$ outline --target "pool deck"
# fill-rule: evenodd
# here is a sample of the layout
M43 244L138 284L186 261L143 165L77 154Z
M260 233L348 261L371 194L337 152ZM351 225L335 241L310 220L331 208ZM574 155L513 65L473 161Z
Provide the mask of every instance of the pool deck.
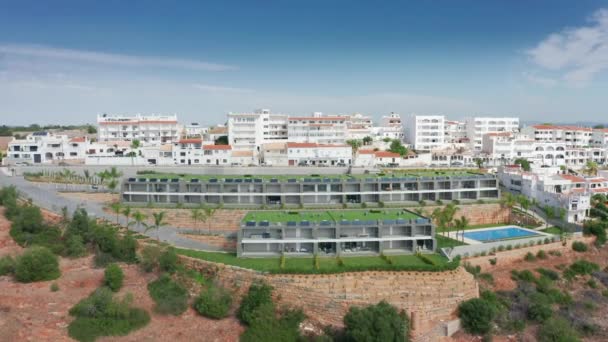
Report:
M498 241L508 241L522 239L542 235L549 237L554 235L536 230L525 228L515 225L504 225L506 226L493 227L476 229L472 230L468 230L464 231L464 234L474 232L486 231L497 230L508 228L517 228L522 230L529 231L535 235L516 237L509 239L504 239L492 241L481 241L468 238L465 235L463 240L463 231L457 232L453 231L448 233L448 237L455 240L462 241L467 244L474 245Z

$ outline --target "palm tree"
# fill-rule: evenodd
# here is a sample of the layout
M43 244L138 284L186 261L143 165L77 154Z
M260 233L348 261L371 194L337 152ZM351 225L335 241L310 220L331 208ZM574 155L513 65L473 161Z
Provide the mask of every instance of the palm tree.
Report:
M349 139L351 140L347 140L346 143L351 146L352 150L352 163L353 165L357 154L358 149L362 146L362 141L358 139Z
M517 201L516 197L512 194L508 192L507 191L501 199L500 202L503 207L508 208L509 212L508 220L511 222L511 216L513 207L516 205Z
M202 210L198 208L195 208L191 209L191 217L194 222L195 227L197 226L197 222L200 221L204 221L205 219L205 212L201 211Z
M586 166L584 170L584 172L590 176L597 176L599 168L597 163L593 161L587 161Z
M118 171L119 170L115 167L111 167L110 171L108 172L109 178L115 178L113 179L120 178L122 176L122 172Z
M118 201L117 201L110 204L110 207L112 210L116 215L116 223L118 226L119 222L119 216L122 210L122 203Z
M106 179L110 178L109 174L107 170L104 170L104 171L97 173L97 175L100 179L101 184L103 184L104 183Z
M365 136L362 140L363 144L366 145L370 145L373 140L374 139L370 136Z
M138 210L132 214L132 216L137 225L138 230L141 226L142 222L144 222L147 218L147 216L140 211Z
M129 219L131 216L132 208L129 206L125 206L123 209L122 214L125 216L126 220L126 224L127 228L133 224Z
M435 208L431 214L430 216L432 220L434 220L437 226L441 231L442 228L446 228L444 227L445 217L444 212L439 208Z
M157 212L153 213L154 223L153 225L146 226L146 232L150 229L156 229L157 233L157 240L159 240L159 231L160 227L166 224L168 224L164 221L165 215L165 211L159 211L161 212Z
M458 233L461 229L462 231L461 237L463 242L464 242L464 232L467 226L468 228L469 224L469 221L464 215L459 219L455 219L456 235L456 239L458 239Z
M202 219L202 221L206 221L210 219L214 214L216 209L210 207L206 207L202 210L204 210L204 216ZM210 236L210 222L208 222L208 233Z
M451 227L454 217L456 213L459 209L454 203L450 203L444 207L443 211L443 215L445 220L445 224L448 228Z
M475 158L474 161L477 166L479 169L483 168L484 161L480 158Z
M114 191L118 185L118 181L114 178L111 178L107 185L108 189L110 189L111 192L114 193Z

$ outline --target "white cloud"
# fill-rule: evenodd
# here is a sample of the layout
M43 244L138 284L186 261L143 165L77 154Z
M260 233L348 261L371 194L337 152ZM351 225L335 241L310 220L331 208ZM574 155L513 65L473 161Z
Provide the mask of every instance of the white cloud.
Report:
M220 93L249 93L254 91L252 89L232 87L219 86L217 85L201 84L197 83L192 85L196 89L207 92Z
M540 76L534 73L524 72L523 77L530 82L536 84L546 87L553 87L557 85L559 81L555 79L550 77Z
M583 86L587 84L599 73L608 68L608 9L599 9L589 19L589 25L579 27L567 28L560 32L551 34L535 47L526 51L536 65L544 69L559 73L562 80L572 86Z
M121 66L142 67L177 68L183 69L206 71L224 71L237 69L237 67L228 65L212 63L190 59L172 58L153 56L140 56L108 53L91 51L57 48L48 46L32 45L0 44L0 54L69 61L75 62Z

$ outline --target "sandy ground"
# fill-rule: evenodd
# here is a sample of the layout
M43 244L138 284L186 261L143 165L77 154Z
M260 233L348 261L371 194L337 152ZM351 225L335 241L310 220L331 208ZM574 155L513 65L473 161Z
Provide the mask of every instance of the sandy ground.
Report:
M15 283L10 276L0 277L0 341L70 341L66 328L73 318L67 312L76 303L87 296L101 284L104 270L92 268L92 256L74 260L62 258L60 262L62 275L58 280L27 284ZM121 265L125 273L125 283L119 294L133 293L134 305L146 309L151 315L151 322L147 326L124 337L103 338L99 341L237 341L244 328L233 317L217 321L204 318L196 314L194 310L190 309L179 317L157 315L153 311L154 304L147 291L147 283L156 277L152 274L142 274L136 265ZM10 223L0 213L0 255L18 254L22 248L14 244L8 233ZM50 287L54 281L59 285L60 291L51 292Z
M549 256L544 260L538 259L532 263L522 259L507 263L498 265L488 270L494 277L494 285L481 283L480 289L488 288L494 291L505 290L513 290L516 286L516 282L511 279L511 270L531 270L537 277L536 268L546 268L556 271L561 275L562 271L557 268L561 265L569 265L580 258L597 263L603 271L608 265L608 245L598 248L591 246L588 252L580 253L570 249L562 252L562 256ZM597 309L587 314L600 328L599 333L594 336L581 338L585 341L608 341L608 300L599 295L606 288L596 279L599 286L597 290L591 289L586 283L592 276L579 276L576 280L569 284L562 280L555 282L555 286L566 291L573 297L575 302L590 301L587 295L591 292L598 294ZM536 341L536 334L537 326L528 325L522 334L509 336L494 336L493 342L512 341ZM472 336L463 332L459 332L449 339L445 341L463 342L468 341L481 341L480 337Z
M119 194L101 193L97 193L75 192L59 192L60 195L67 198L80 200L83 201L89 201L99 203L110 203L119 200Z

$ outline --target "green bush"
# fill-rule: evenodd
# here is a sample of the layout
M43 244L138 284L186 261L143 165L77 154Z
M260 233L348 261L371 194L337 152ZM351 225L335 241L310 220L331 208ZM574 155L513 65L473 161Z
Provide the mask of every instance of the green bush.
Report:
M280 342L289 342L302 340L299 331L299 326L305 317L301 310L287 310L278 319L272 302L266 302L255 308L252 312L247 330L240 336L240 342L263 342L267 341Z
M144 272L152 272L158 267L159 261L160 256L162 252L160 247L156 245L147 245L142 249L140 259L139 257L140 262L140 266Z
M528 309L528 318L533 321L541 323L544 322L552 316L553 312L551 306L547 304L543 303L532 303Z
M591 235L596 236L595 245L600 246L606 243L607 239L606 229L608 224L606 221L586 221L583 228L583 233L586 235Z
M525 261L531 262L536 261L536 259L535 255L530 252L526 253L526 254L524 258Z
M200 293L200 294L195 301L193 307L198 313L206 317L216 319L220 319L228 316L232 303L232 296L230 292L221 287L212 284Z
M148 284L148 288L150 295L156 304L155 310L159 313L164 314L170 314L178 316L185 312L188 306L188 292L186 288L176 282L167 274L163 274L156 280Z
M262 305L273 302L271 297L272 291L272 287L265 283L253 283L250 287L248 292L246 296L242 299L241 304L238 310L237 315L241 322L246 324L250 324L255 310Z
M473 298L460 304L458 308L458 312L463 328L468 332L472 334L485 334L490 332L492 327L492 322L496 313L494 308L488 301L478 298Z
M558 273L552 270L543 268L539 268L535 270L539 273L539 274L548 278L549 279L554 281L559 279L560 278Z
M587 285L592 288L597 290L598 286L597 282L593 279L589 279L587 282Z
M0 259L0 276L9 275L9 274L13 274L15 270L15 265L16 263L12 256L5 256L1 258Z
M52 292L56 292L60 290L59 285L55 282L53 282L50 287L50 289Z
M547 253L543 250L539 250L536 255L537 258L540 259L547 259Z
M586 252L588 249L587 245L585 243L578 241L576 241L572 243L572 249L577 252Z
M160 270L168 273L173 274L177 270L178 266L178 257L176 253L174 248L169 247L160 255L159 260L159 266Z
M70 257L75 257L75 258L84 256L88 253L82 237L74 234L69 236L66 241L66 255Z
M104 284L114 292L119 291L123 284L124 276L123 272L119 265L112 263L106 267L104 275Z
M69 314L75 318L68 327L68 333L70 337L83 342L93 341L99 337L106 336L123 336L148 324L150 320L149 314L145 310L131 307L132 297L130 294L126 296L121 300L114 299L111 289L103 287L98 289L88 297L82 300L69 310Z
M344 317L345 334L349 340L356 341L383 342L384 341L408 341L408 320L406 314L400 314L395 307L382 300L377 304L361 308L352 306Z
M19 257L17 259L15 267L15 277L17 281L26 283L30 282L43 281L57 279L61 274L58 259L48 248L40 246L35 246L28 249Z
M490 260L489 258L489 262L492 266L496 265L497 261L497 258L491 258Z
M600 269L599 265L595 264L595 263L584 260L578 260L576 261L570 265L569 269L573 271L575 274L582 275L590 274L594 271L598 271Z
M580 340L575 330L573 329L568 321L562 318L555 317L550 319L549 319L542 324L539 329L537 335L539 342L576 342L580 341Z

